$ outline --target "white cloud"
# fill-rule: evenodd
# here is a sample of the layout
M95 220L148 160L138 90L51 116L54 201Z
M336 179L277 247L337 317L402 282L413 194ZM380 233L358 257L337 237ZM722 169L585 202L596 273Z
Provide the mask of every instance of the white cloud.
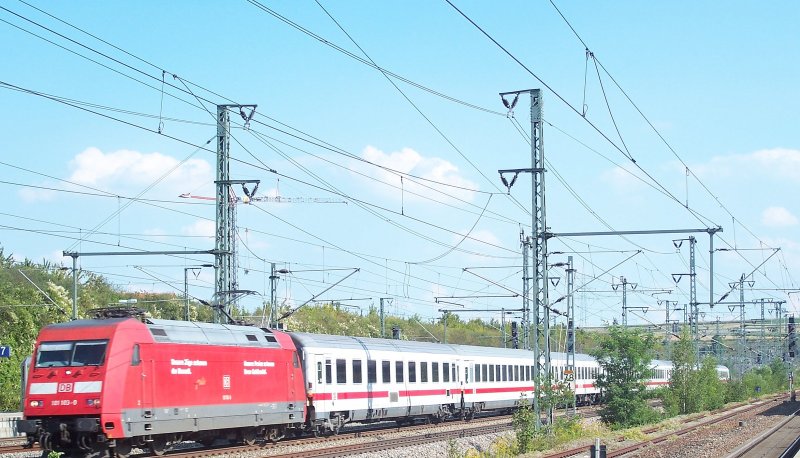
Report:
M798 219L790 212L786 208L780 207L769 207L762 212L762 225L773 227L783 227L798 225Z
M781 148L759 150L751 153L720 156L715 156L706 164L692 166L692 170L700 177L728 177L743 173L751 174L758 173L771 177L788 178L795 180L800 180L800 150Z
M608 184L615 190L619 192L629 192L640 188L643 183L636 175L624 168L618 166L606 171L602 174L601 179Z
M184 226L181 230L182 233L189 236L199 236L211 238L213 239L215 237L216 229L216 225L214 221L206 220L196 220L194 223L188 226Z
M462 176L456 165L444 159L436 157L426 157L410 148L404 148L399 151L386 153L372 146L367 146L361 156L368 161L393 170L437 182L468 189L478 189L477 185ZM424 184L440 190L444 193L466 200L471 201L475 193L467 190L443 186L428 182ZM383 181L400 186L400 178L394 173L381 169L376 172L373 168L365 172L374 175ZM404 181L403 186L404 190L424 195L432 195L431 190L422 186L412 183L410 179ZM434 194L435 198L440 199L447 197Z
M121 150L105 153L93 146L76 155L70 163L72 171L69 180L88 186L127 185L143 186L152 184L166 174L164 181L174 186L178 185L192 189L213 180L212 166L207 162L199 159L190 159L179 165L180 161L173 157L156 152L150 153L142 153L130 150Z
M23 202L28 203L46 202L51 201L55 198L57 192L50 190L45 189L29 188L24 188L19 191L19 195Z
M498 246L502 246L501 240L492 232L488 230L477 230L472 232L471 237L485 243ZM480 245L485 249L492 249L494 248L483 244Z

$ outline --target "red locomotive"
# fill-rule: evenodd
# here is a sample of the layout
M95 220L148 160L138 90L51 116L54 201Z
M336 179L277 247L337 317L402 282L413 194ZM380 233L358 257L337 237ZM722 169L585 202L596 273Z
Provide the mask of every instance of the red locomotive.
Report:
M47 326L40 333L28 374L23 420L19 420L18 429L27 434L30 443L39 442L44 454L54 450L78 456L105 456L110 452L121 458L129 455L133 447L148 448L156 455L164 454L168 442L185 439L208 443L221 436L250 443L260 439L278 440L290 430L304 426L306 396L300 362L294 343L286 333L244 326L158 320L141 320L125 316L96 320L81 320Z

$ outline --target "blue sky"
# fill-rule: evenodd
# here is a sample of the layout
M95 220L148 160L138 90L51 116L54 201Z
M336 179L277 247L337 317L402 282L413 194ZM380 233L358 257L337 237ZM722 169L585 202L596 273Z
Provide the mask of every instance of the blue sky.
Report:
M71 263L60 251L200 250L213 248L214 207L208 201L178 198L179 193L214 196L214 143L199 149L216 134L213 115L217 103L259 104L250 129L233 129L231 178L261 180L259 195L329 199L348 203L260 203L238 206L240 288L258 292L241 302L254 311L269 294L265 273L271 261L294 272L281 278L277 299L289 305L303 303L358 267L361 271L321 296L364 309L390 296L392 313L434 318L440 315L435 297L521 294L520 227L530 232L530 176L524 175L507 194L496 170L530 167L530 149L522 133L529 134L528 99L522 96L510 119L497 93L532 88L543 88L548 226L555 232L724 228L715 239L715 270L714 290L717 301L743 273L756 281L744 298L786 300L789 312L798 312L798 286L800 158L797 115L800 38L797 2L554 2L596 58L587 60L584 46L550 2L452 2L535 74L529 73L445 2L261 2L262 7L246 2L7 2L0 11L0 38L7 48L0 74L4 139L0 163L0 183L6 194L0 243L17 257ZM620 318L622 297L613 287L623 277L639 287L628 295L628 306L648 308L629 315L630 323L662 323L665 311L658 299L688 302L688 278L675 284L671 274L689 272L689 248L675 249L672 241L687 235L551 238L551 263L575 260L577 324L588 327ZM210 262L210 257L82 257L80 268L100 273L127 290L182 291L184 267ZM265 12L265 8L359 58L364 50L377 65L410 81L484 110L453 102L383 74ZM520 308L519 296L446 299L483 312L464 313L463 318L500 316L491 310ZM709 301L709 239L699 232L697 247L698 301ZM213 290L213 271L205 269L190 282L191 295L208 298ZM724 306L704 307L705 320L739 317ZM14 89L8 85L73 100L81 109ZM550 289L552 299L565 294L564 279ZM653 296L648 290L671 289L671 294ZM747 306L748 318L760 313L756 306ZM564 271L554 267L549 275L564 277Z

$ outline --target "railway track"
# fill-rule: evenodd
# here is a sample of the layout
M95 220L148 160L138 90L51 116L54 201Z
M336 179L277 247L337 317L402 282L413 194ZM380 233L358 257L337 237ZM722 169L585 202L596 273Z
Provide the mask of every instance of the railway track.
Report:
M728 458L752 458L768 456L773 457L794 457L800 450L800 409L793 405L793 410L784 421L762 434L755 439L726 457Z
M249 452L262 452L264 457L277 458L319 458L338 457L350 455L375 453L404 447L415 446L452 439L507 431L513 428L509 422L504 424L484 425L456 429L449 431L441 431L402 437L396 437L381 439L379 434L360 435L359 437L374 436L376 440L369 442L341 444L347 440L338 435L336 440L320 439L316 442L332 444L315 449L298 451L291 442L284 442L274 445L268 445L261 447L254 446L248 447L244 446L185 451L169 454L169 458L202 458ZM310 441L303 441L301 445L308 445ZM404 428L402 432L408 432L410 428Z
M772 404L785 397L785 394L754 403L748 407L741 409L746 403L739 403L722 410L714 411L707 414L698 414L685 418L684 422L688 423L699 420L705 417L725 412L725 414L707 421L675 431L668 432L658 436L620 448L607 451L607 458L619 457L638 453L649 447L658 446L666 441L674 439L733 418L737 416L748 414ZM545 458L564 458L576 456L586 456L592 445L587 445L545 455ZM645 434L652 434L659 431L660 427L653 427L641 431ZM626 438L620 437L617 442L623 442Z
M454 420L436 424L418 423L414 425L399 426L392 422L370 425L355 425L349 428L345 428L337 435L322 437L305 437L284 439L274 444L268 443L250 446L244 445L222 445L206 447L187 445L181 450L174 450L168 454L170 458L197 458L230 455L244 453L274 457L312 457L341 456L347 454L370 453L402 447L418 445L452 439L507 431L511 429L511 415L496 415L492 416L477 417L468 422ZM17 444L6 449L0 448L0 455L31 451L31 449L23 449L21 445L23 441L17 440ZM597 416L597 406L578 408L578 414L586 418ZM131 455L136 458L150 456L149 452L143 450ZM314 446L319 445L315 450L297 451L298 447ZM372 442L353 444L354 439L369 439L373 438ZM451 428L450 430L432 432L432 428ZM396 437L398 433L409 434L409 437ZM380 437L392 434L393 438L385 440Z
M8 454L22 453L29 452L32 450L29 448L25 448L21 445L10 445L8 446L0 446L0 456Z

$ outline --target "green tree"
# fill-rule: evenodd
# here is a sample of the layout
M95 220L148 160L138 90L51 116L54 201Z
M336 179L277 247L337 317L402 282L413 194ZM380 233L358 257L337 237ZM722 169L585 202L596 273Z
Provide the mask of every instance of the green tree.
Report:
M649 364L654 354L655 338L652 334L644 334L641 330L628 329L618 326L613 326L608 329L608 333L601 337L596 348L591 353L597 360L602 369L597 379L597 384L603 394L605 405L600 411L601 419L613 428L622 428L640 425L653 421L658 417L657 413L646 404L644 382L650 375Z
M697 411L699 402L698 395L696 371L697 363L693 341L686 327L684 327L678 340L672 346L672 361L673 367L670 379L670 387L663 400L665 408L670 415L684 414Z
M726 387L724 383L720 380L716 370L717 362L715 358L709 357L703 360L701 367L697 375L697 380L698 392L701 396L700 410L712 410L721 408L725 403Z

